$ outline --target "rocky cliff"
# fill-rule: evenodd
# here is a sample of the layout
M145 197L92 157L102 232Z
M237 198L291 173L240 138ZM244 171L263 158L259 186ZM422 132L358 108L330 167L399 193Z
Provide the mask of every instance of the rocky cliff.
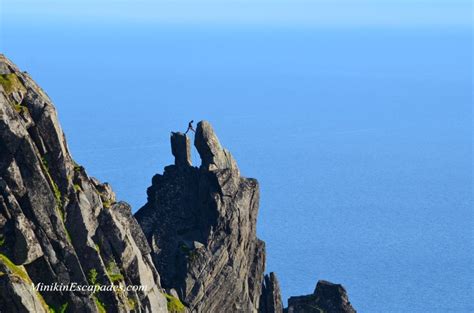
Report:
M256 237L256 222L259 204L259 189L257 180L242 177L236 162L229 151L222 147L210 124L204 121L197 125L194 143L201 159L200 167L191 166L191 139L182 133L171 133L171 148L175 163L153 177L146 204L133 216L129 204L118 202L110 186L91 177L72 158L51 100L26 72L22 72L11 62L0 54L0 312L162 312L181 313L188 312L219 313L224 312L283 313L279 283L274 273L264 276L265 260L265 244ZM287 312L296 313L317 312L354 313L342 286L320 281L313 295L290 298ZM80 285L89 286L114 286L114 290L66 290ZM60 287L53 291L35 290L32 285ZM146 290L126 290L132 286L144 286Z
M265 263L265 250L264 243L256 237L256 221L259 203L259 189L257 180L242 177L235 161L230 152L223 148L209 123L205 121L198 123L194 142L201 159L200 167L191 166L190 154L191 148L189 137L180 133L173 133L171 137L172 151L175 157L175 164L166 167L164 173L155 175L148 191L148 202L135 215L145 234L152 249L152 256L158 270L161 274L163 287L175 290L191 312L257 312Z
M88 176L84 168L75 163L70 154L53 105L46 93L25 73L0 54L0 312L47 312L51 310L77 312L125 312L133 310L137 312L166 312L166 301L161 289L159 276L151 260L150 249L142 232L126 203L116 202L114 194L108 184L103 184ZM77 285L95 284L125 286L130 285L143 285L148 287L145 292L73 291L36 292L30 283Z

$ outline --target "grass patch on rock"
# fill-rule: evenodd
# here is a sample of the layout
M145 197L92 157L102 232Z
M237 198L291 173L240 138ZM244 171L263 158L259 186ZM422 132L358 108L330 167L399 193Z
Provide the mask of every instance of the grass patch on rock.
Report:
M20 278L24 281L29 284L31 284L31 280L24 268L23 266L19 266L14 264L8 257L3 254L0 254L0 262L2 262L12 273L14 275Z
M94 268L90 270L88 274L88 280L92 285L96 285L98 284L97 281L98 271Z
M168 294L164 294L167 301L167 308L169 313L184 313L185 311L185 307L183 303L177 298L173 296Z
M112 282L116 282L124 279L123 275L120 272L120 270L117 265L114 261L110 261L107 265L106 270L107 270L107 274L109 278Z
M16 112L21 114L24 113L29 113L29 111L27 107L21 104L14 104L13 107Z
M16 92L20 90L25 90L25 88L22 83L18 77L15 73L11 73L7 74L1 74L0 77L0 84L3 88L6 93L9 94Z
M49 311L51 313L66 313L67 311L67 307L68 309L69 304L70 303L66 302L57 309L51 308L50 306Z
M0 262L1 262L11 271L13 275L21 279L26 285L31 286L34 284L25 269L24 266L15 264L5 255L0 253ZM51 309L45 301L41 294L37 291L35 291L39 300L43 307L46 311L51 311ZM2 274L6 274L4 273L2 272Z
M129 307L131 310L135 310L136 304L137 304L135 300L132 298L128 298L128 303Z
M99 313L107 313L106 308L105 310L105 305L95 296L93 296L95 304L96 304L97 308Z
M41 159L41 163L45 174L51 184L55 198L58 212L59 212L61 217L64 222L64 213L62 210L62 195L57 184L54 181L51 176L48 163L46 158L43 156Z

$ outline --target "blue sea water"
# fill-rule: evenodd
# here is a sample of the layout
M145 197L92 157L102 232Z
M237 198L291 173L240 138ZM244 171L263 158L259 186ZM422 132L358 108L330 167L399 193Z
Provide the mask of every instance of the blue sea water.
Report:
M207 119L213 124L223 144L232 151L244 175L257 178L262 189L257 234L267 243L267 270L277 272L284 297L311 293L320 278L341 283L347 288L352 303L359 312L474 312L472 165L472 51L470 29L278 28L211 28L138 25L41 26L29 28L12 23L3 26L1 50L32 75L54 100L73 156L93 176L111 183L119 198L130 203L135 211L144 204L151 177L173 161L169 145L169 131L185 130L188 120ZM195 151L194 164L200 163Z

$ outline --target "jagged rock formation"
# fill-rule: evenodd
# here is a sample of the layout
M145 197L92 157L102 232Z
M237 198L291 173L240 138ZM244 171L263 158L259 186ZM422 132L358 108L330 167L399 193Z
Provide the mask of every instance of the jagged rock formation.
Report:
M159 276L150 257L151 251L141 230L126 203L115 201L115 196L109 185L100 183L87 175L84 169L76 164L71 157L51 100L27 73L19 71L17 67L0 54L0 312L47 312L51 309L59 310L67 308L71 312L103 312L104 306L108 312L167 312L165 297L162 293ZM85 285L89 284L142 285L147 286L147 291L102 291L94 293L87 291L72 291L38 292L33 290L31 283Z
M288 303L287 313L322 313L320 312L329 313L356 313L356 312L350 303L345 288L341 285L319 280L313 294L304 296L292 297L289 298Z
M259 313L283 313L283 306L281 296L280 286L275 273L271 272L269 275L265 275L264 280L262 286L262 293L260 299L260 304Z
M241 177L236 162L230 153L222 147L210 124L205 121L198 123L195 136L195 144L202 161L200 168L190 167L188 138L184 134L173 133L171 138L172 150L175 157L175 165L166 167L164 173L155 175L148 190L148 201L135 215L145 234L152 249L153 260L161 275L163 287L175 290L190 312L257 312L262 285L265 259L264 242L256 238L256 221L259 203L259 188L256 180Z
M182 133L176 133L172 132L171 137L171 141L172 153L175 158L175 164L178 166L192 166L191 157L191 149L190 140L187 136Z
M236 162L229 151L222 148L210 124L202 121L197 126L194 143L203 162L199 168L191 166L191 140L183 133L171 133L171 145L176 164L166 167L162 175L156 174L148 191L148 202L133 217L129 204L118 202L110 186L88 176L84 168L76 164L70 154L52 102L27 73L22 71L0 54L0 312L138 312L169 313L200 312L207 313L236 312L283 313L279 283L274 273L263 276L265 264L265 244L256 237L256 224L259 202L259 188L256 180L242 177ZM329 313L355 313L342 286L320 281L313 295L289 298L288 313L322 312ZM146 286L146 291L97 291L83 290L35 291L32 284L68 286L72 284L85 285Z

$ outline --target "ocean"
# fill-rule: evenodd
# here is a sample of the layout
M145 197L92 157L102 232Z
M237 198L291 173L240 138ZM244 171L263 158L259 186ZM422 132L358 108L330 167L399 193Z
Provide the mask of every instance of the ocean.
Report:
M233 153L244 176L257 178L261 189L258 234L267 246L267 271L275 271L280 281L285 304L288 296L312 293L319 278L343 284L357 312L474 312L472 158L472 50L470 29L414 28L334 28L194 27L138 24L126 25L100 23L84 26L46 24L37 28L10 22L3 27L1 50L39 83L54 101L73 156L92 176L111 183L119 199L129 202L135 212L144 204L151 177L173 162L169 141L170 131L184 131L189 120L207 120L212 123L223 145ZM193 162L199 166L199 158L194 148Z

